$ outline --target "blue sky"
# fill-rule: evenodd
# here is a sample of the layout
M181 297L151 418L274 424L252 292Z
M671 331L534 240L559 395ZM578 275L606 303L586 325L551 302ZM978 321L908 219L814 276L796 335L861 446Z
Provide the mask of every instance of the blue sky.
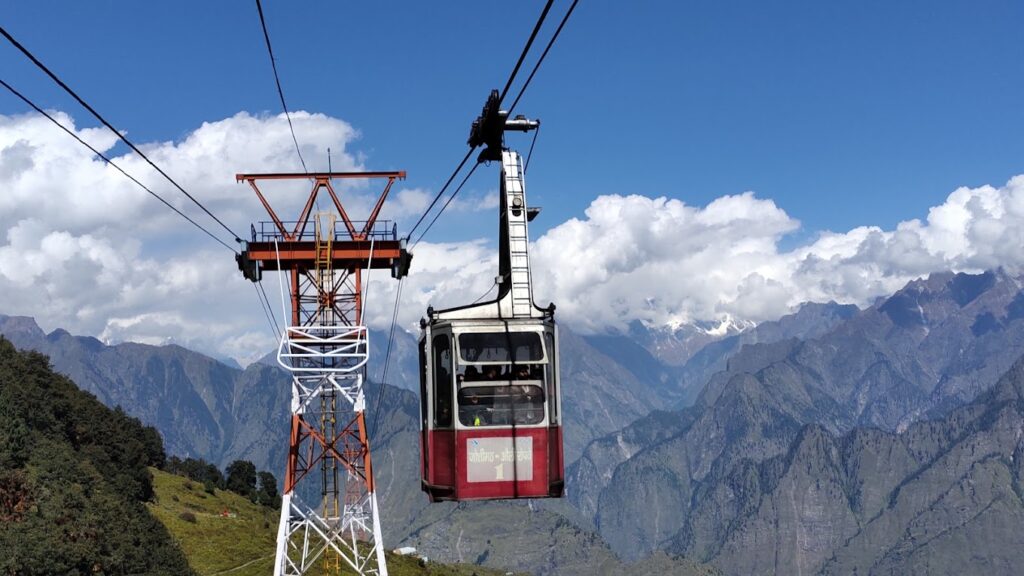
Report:
M1024 269L1024 105L1024 42L1019 41L1024 5L1018 2L622 2L583 0L517 110L544 122L528 177L530 202L545 209L531 228L537 300L556 302L566 324L583 331L615 330L636 319L654 326L747 324L777 318L804 301L839 301L866 305L923 275L942 270ZM6 296L0 313L34 315L46 329L62 327L109 341L176 342L240 359L265 351L275 339L227 251L209 242L45 122L36 121L14 97L0 92L0 290ZM404 227L416 220L415 202L434 194L464 154L468 129L491 89L502 87L543 2L267 2L265 11L289 107L296 112L296 132L311 169L326 168L326 145L334 145L335 165L409 171L393 203ZM234 182L234 172L300 170L280 108L254 2L37 2L0 4L0 23L240 232L264 215L248 189ZM497 167L478 170L459 209L448 211L417 251L399 318L410 328L427 307L471 302L492 286L496 216L481 200L497 188ZM79 130L97 125L13 48L0 44L1 76L44 107L66 113ZM79 132L192 214L196 211L100 129ZM380 281L369 311L371 327L387 324L395 285ZM570 2L557 1L542 43ZM530 140L516 135L509 142L525 152Z
M579 215L596 195L611 193L665 194L699 206L719 196L751 190L777 203L802 223L804 232L872 224L887 226L918 216L958 186L1001 182L1022 171L1024 110L1024 43L1019 40L1024 7L1020 2L620 2L584 0L519 109L544 121L530 181L533 200L546 208L540 229ZM490 89L506 78L541 3L454 2L364 3L267 1L265 8L289 106L346 119L362 133L356 146L372 168L409 170L408 186L436 189L462 154L468 126ZM279 111L253 2L116 3L37 2L5 4L0 13L5 26L137 141L178 139L205 122L241 112ZM8 46L1 47L5 77L46 106L67 110L82 124L87 118ZM484 227L437 228L438 240L488 234L491 218ZM470 185L481 192L494 187L495 175L484 171ZM9 113L23 108L7 95L0 95L0 108ZM568 3L559 1L552 13L557 17Z

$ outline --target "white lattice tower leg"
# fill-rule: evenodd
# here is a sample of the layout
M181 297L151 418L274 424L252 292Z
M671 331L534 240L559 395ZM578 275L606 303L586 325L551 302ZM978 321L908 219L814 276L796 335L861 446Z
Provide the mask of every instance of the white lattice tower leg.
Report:
M278 354L282 364L293 371L292 437L288 479L283 497L274 576L298 576L331 566L325 559L340 559L340 563L360 575L387 576L379 511L373 487L372 472L365 422L365 404L361 368L365 364L366 332L364 327L307 326L288 329L290 339L283 342ZM346 498L338 517L333 517L322 507L308 505L302 498L303 481L311 481L320 475L312 473L326 457L336 459L346 470L346 490L353 489L353 498ZM350 409L353 416L347 427L326 427L322 424L331 419L314 410L323 410L321 399L332 394L337 400L338 406ZM361 341L357 346L352 344L353 339ZM328 429L334 437L326 437Z

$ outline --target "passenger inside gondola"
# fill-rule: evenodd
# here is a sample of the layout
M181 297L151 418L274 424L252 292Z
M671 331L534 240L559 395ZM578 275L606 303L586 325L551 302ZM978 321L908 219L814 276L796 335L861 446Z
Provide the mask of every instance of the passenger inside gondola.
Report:
M458 399L459 405L459 420L465 426L500 426L541 424L544 420L545 406L544 390L540 387L529 383L521 385L499 385L495 386L483 385L466 386L459 391Z
M543 391L540 387L533 385L518 385L518 392L522 399L522 401L528 404L536 404L538 403L543 404Z
M463 425L470 426L486 426L491 424L491 417L490 411L484 403L480 390L471 388L464 391L465 393L460 393L460 420Z

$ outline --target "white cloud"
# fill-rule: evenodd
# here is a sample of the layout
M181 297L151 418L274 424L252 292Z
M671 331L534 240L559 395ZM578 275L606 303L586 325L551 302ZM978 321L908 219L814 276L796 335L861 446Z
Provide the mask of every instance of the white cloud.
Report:
M778 317L800 302L831 300L866 304L919 276L946 269L975 271L1000 266L1018 269L1024 262L1024 175L1000 187L960 188L922 219L902 222L893 231L864 226L845 232L823 232L801 246L783 251L779 242L801 225L773 202L749 192L720 198L701 208L676 199L614 194L594 199L582 218L570 219L537 238L532 248L536 301L557 303L560 319L581 330L605 330L639 320L655 325L676 325L684 322L761 321ZM239 276L231 254L201 235L47 121L35 115L0 116L0 291L0 313L33 315L45 329L61 328L114 341L173 342L243 360L253 359L276 345L251 286ZM239 232L247 232L249 222L263 218L262 209L247 185L235 183L235 172L299 170L285 118L242 114L203 125L180 141L145 144L144 148L155 161ZM493 241L469 240L460 243L419 243L404 290L400 323L411 330L428 305L441 308L475 301L492 287L498 263ZM335 170L361 170L362 156L349 150L358 132L341 119L299 112L292 115L311 169L320 169L314 159L330 146ZM370 274L367 321L375 329L389 326L396 283L385 270ZM137 157L124 154L114 161L216 232L221 232ZM382 217L407 221L419 215L433 196L433 190L396 187ZM261 185L284 219L295 217L309 189L306 181L291 186ZM354 219L368 212L380 189L375 185L338 185ZM495 191L459 198L449 210L473 212L496 209ZM100 150L111 151L116 141L107 131L86 128L76 132ZM280 317L276 276L267 274L265 286ZM75 130L71 117L58 113L61 123Z
M426 210L436 193L422 188L403 188L391 193L381 212L381 218L391 220L416 219ZM444 212L448 214L459 212L471 213L485 211L493 211L497 209L499 199L497 191L490 191L489 193L460 195L453 199ZM447 192L435 206L435 212L448 198Z
M231 254L198 232L44 118L31 114L0 117L0 229L7 231L0 241L0 313L33 315L46 330L63 327L74 333L95 335L108 342L176 343L245 361L257 358L276 345L252 286L241 278ZM238 172L284 172L301 170L284 116L239 115L202 125L179 142L138 143L148 156L235 230L247 236L250 221L268 219L250 187L235 181ZM417 251L413 275L405 290L404 306L410 326L432 300L440 306L460 303L460 297L475 299L493 283L493 272L485 270L494 259L481 241L463 245L423 244ZM348 150L358 132L342 120L300 111L291 114L310 170L325 169L314 160L330 146L334 170L364 170L359 155ZM111 158L121 167L232 245L231 239L140 158L127 154ZM308 180L289 183L261 182L260 187L283 220L295 218L310 191ZM375 328L389 325L396 283L385 270L370 275L368 320ZM381 217L402 220L418 217L433 196L433 190L395 187ZM384 183L336 181L334 185L354 220L368 215ZM109 154L118 140L105 129L76 128L72 117L57 111L54 117L99 150ZM450 210L477 210L488 206L486 198L472 197L454 202ZM269 273L264 284L280 321L277 277Z
M723 308L737 298L741 289L749 291L754 285L769 286L776 278L770 262L778 258L777 244L783 235L796 229L799 224L769 200L758 199L751 193L719 198L703 209L672 199L637 196L604 196L596 199L586 211L586 220L574 219L556 227L536 241L532 254L538 295L557 303L565 318L587 331L622 326L635 319L658 325L713 319L729 311ZM756 315L755 321L763 318L759 307L744 302L743 316Z
M729 318L755 322L777 318L801 302L830 300L865 305L916 278L942 270L977 271L1003 266L1015 271L1024 265L1024 255L1018 248L1024 244L1024 176L1017 176L1000 188L989 186L956 189L941 205L929 209L927 221L909 220L888 231L875 227L860 227L845 233L821 232L813 242L785 252L779 250L779 240L800 225L772 202L748 193L720 198L703 208L688 206L677 200L631 196L603 196L592 202L583 220L574 219L554 228L536 241L533 252L538 295L559 303L563 318L588 331L622 327L636 318L654 325L719 321Z
M439 309L473 302L493 287L497 268L497 254L483 239L460 243L437 243L421 242L416 248L409 275L404 282L399 321L405 329L413 329L420 316L425 316L429 304ZM367 322L371 327L383 328L390 326L397 284L385 271L374 271L369 286Z
M0 117L0 222L6 242L0 241L0 313L34 315L45 329L63 327L73 332L100 336L110 341L174 342L243 359L259 356L275 344L252 290L236 271L233 255L198 232L44 118L33 114ZM140 145L149 156L232 228L246 236L249 221L267 218L249 186L235 182L235 172L300 171L284 116L253 116L242 112L230 118L204 124L181 141ZM291 116L306 148L307 161L330 146L336 170L357 170L363 168L346 148L358 133L343 120L298 111ZM124 154L113 161L232 245L232 239L138 157ZM310 187L304 180L291 190L267 185L267 194L283 219L294 218ZM76 129L70 116L57 112L57 119L99 150L109 153L117 139L104 129ZM356 187L338 187L352 206L369 205L372 191ZM259 343L246 352L239 343Z
M394 220L405 217L422 214L424 210L428 207L433 195L426 190L419 188L404 188L395 193L391 193L381 212L381 217L387 219Z

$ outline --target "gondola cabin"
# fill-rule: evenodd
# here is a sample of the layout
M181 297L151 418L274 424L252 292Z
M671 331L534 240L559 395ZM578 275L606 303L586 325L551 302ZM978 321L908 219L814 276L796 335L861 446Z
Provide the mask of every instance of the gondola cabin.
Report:
M564 487L558 345L553 304L543 309L533 305L528 257L527 221L536 213L526 209L521 159L516 152L502 151L501 227L497 299L492 301L439 311L430 308L422 321L419 345L422 446L422 486L432 501L562 497Z
M560 497L563 489L563 471L557 338L553 319L493 323L469 320L440 321L426 326L420 341L423 487L433 501L518 498Z

